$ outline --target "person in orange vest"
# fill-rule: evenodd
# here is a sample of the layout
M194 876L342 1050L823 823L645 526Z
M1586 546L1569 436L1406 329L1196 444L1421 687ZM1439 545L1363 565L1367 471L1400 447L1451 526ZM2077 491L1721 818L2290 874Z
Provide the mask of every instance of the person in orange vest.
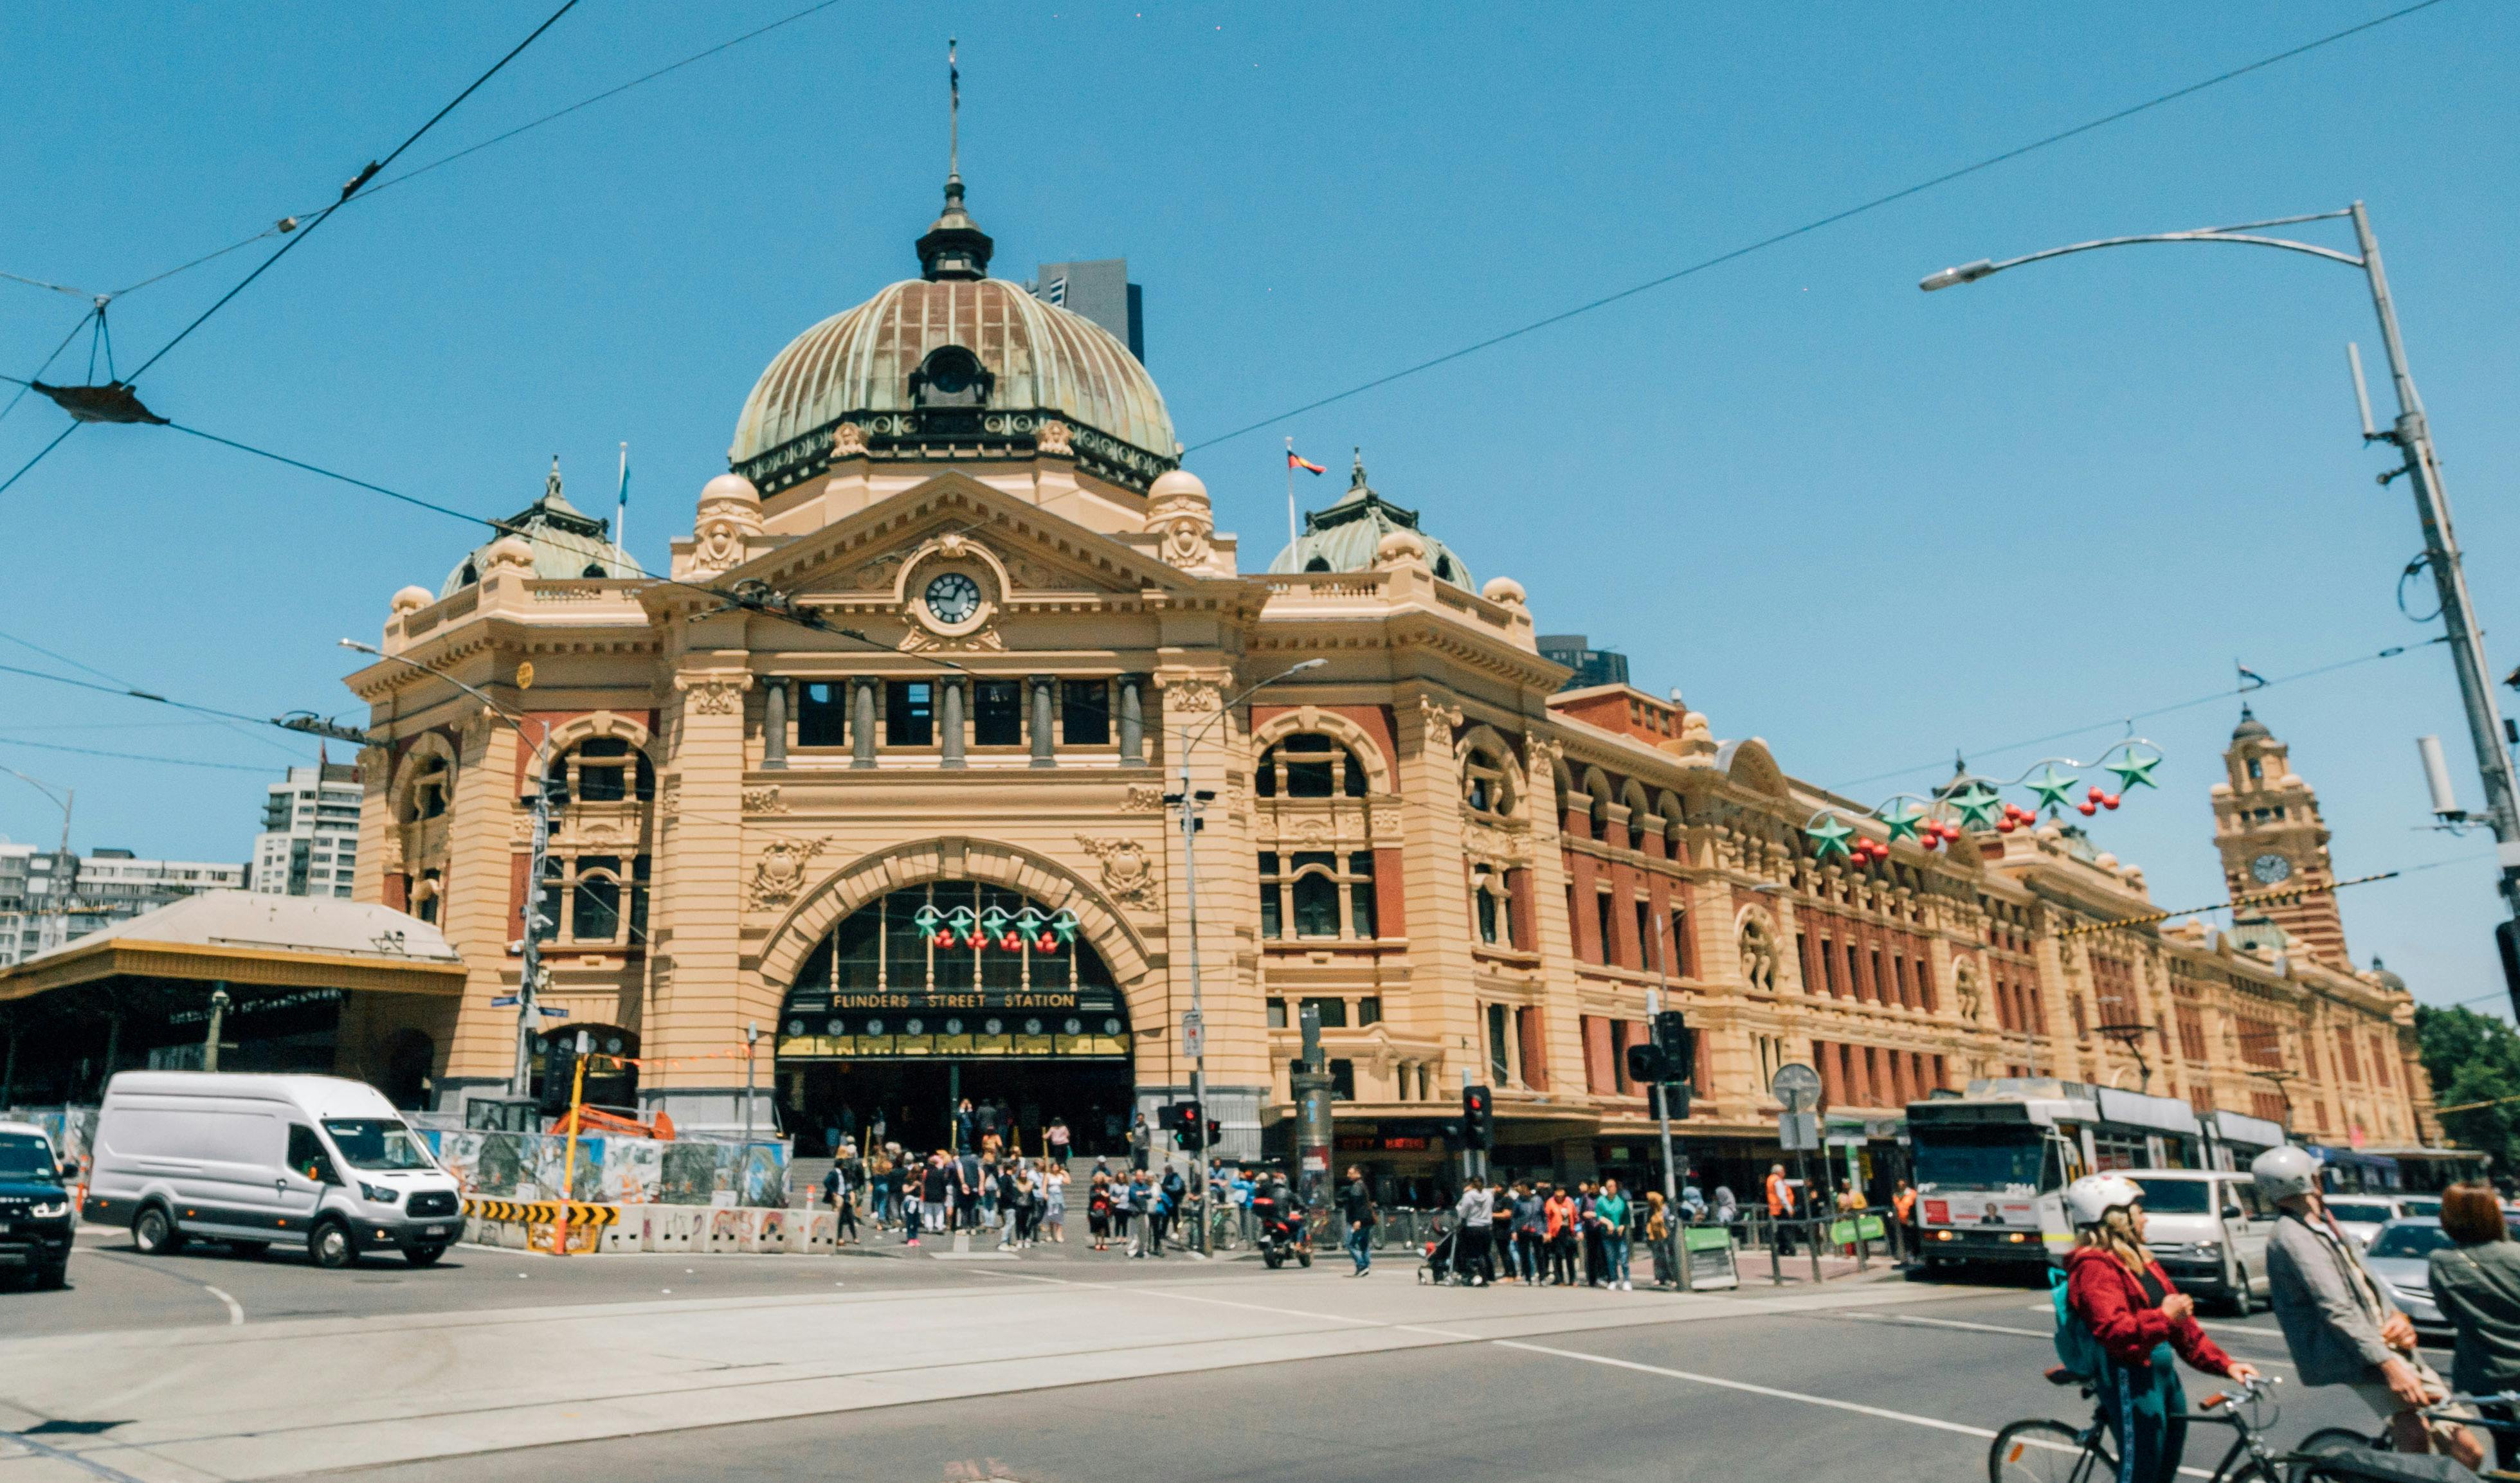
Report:
M1773 1239L1775 1252L1780 1256L1791 1254L1792 1246L1789 1229L1782 1223L1796 1218L1795 1191L1786 1178L1783 1164L1773 1164L1766 1182L1766 1197L1774 1231Z
M1903 1254L1907 1251L1912 1239L1911 1226L1917 1193L1908 1180L1902 1179L1897 1182L1891 1202L1895 1217L1894 1227L1895 1235L1894 1238Z

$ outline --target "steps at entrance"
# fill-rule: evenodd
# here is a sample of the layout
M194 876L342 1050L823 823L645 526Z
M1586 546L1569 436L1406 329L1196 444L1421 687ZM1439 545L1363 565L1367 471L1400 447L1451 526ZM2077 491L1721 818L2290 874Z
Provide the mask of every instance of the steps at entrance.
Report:
M791 1159L788 1168L788 1187L790 1208L815 1206L821 1204L823 1181L835 1160L828 1157Z

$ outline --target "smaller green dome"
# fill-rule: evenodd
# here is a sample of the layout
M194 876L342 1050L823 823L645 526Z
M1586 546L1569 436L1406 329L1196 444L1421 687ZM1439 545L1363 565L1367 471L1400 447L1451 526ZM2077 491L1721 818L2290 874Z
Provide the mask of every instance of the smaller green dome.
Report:
M533 575L538 578L630 577L644 574L635 560L609 539L609 521L578 512L564 497L556 456L542 497L526 510L503 522L499 535L473 550L449 573L438 594L442 600L478 581L489 546L512 535L523 539L534 553Z
M1305 513L1303 532L1291 546L1282 549L1267 569L1273 573L1362 570L1372 567L1383 537L1404 528L1416 533L1426 544L1428 564L1437 579L1467 591L1476 591L1471 573L1462 559L1443 543L1420 529L1418 513L1389 503L1369 485L1359 451L1349 490L1328 510Z

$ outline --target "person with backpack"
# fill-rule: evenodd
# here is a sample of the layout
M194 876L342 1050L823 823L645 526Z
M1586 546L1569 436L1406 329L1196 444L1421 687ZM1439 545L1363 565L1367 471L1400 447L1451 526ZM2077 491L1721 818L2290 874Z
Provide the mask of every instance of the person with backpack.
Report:
M2101 1415L2119 1448L2121 1483L2176 1483L2185 1440L2187 1402L2176 1371L2179 1359L2203 1372L2244 1381L2257 1377L2255 1367L2228 1357L2195 1322L2193 1299L2178 1291L2146 1248L2141 1188L2122 1175L2084 1176L2067 1189L2065 1202L2077 1232L2077 1247L2067 1256L2065 1284L2057 1292L2055 1346L2066 1368L2093 1382Z

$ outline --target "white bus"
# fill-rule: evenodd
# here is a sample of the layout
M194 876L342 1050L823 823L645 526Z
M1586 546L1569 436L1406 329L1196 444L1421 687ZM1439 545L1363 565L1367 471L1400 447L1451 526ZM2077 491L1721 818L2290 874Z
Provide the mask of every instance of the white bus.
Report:
M2086 1173L2121 1169L2202 1167L2205 1148L2199 1122L2187 1102L2051 1078L2006 1078L1972 1081L1966 1093L1909 1103L1907 1114L1914 1185L1913 1248L1928 1267L1977 1262L2047 1265L2060 1262L2073 1243L2073 1230L2061 1204L2063 1188Z

